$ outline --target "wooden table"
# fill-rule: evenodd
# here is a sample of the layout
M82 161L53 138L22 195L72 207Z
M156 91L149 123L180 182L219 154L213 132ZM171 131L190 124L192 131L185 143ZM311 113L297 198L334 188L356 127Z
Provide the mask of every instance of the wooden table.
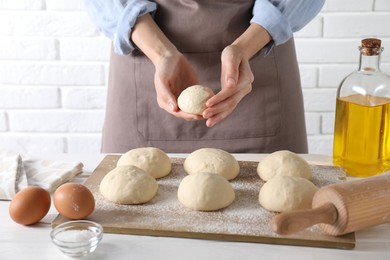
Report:
M238 242L232 242L209 240L131 235L111 234L105 234L101 243L90 259L297 259L301 260L306 259L352 259L356 260L371 259L390 259L390 223L356 232L356 247L352 250L331 249L312 247L291 246ZM39 224L27 227L16 224L9 218L8 211L9 201L0 201L0 259L70 259L58 250L52 243L50 239L51 223L58 214L53 205L48 214ZM104 154L90 155L74 155L62 154L60 155L37 155L38 157L48 159L74 161L80 161L84 163L84 173L73 181L83 183L86 179L104 157ZM317 155L303 155L311 164L331 165L331 157ZM265 155L255 154L235 154L238 160L258 161ZM185 157L185 154L175 154L170 157Z

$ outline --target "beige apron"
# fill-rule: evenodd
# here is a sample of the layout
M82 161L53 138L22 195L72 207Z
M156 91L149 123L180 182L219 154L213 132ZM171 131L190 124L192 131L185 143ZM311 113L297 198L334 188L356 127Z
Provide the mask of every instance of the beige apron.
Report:
M171 153L190 152L203 147L215 147L231 152L264 153L284 149L302 153L307 152L307 144L302 94L294 44L292 39L285 44L275 47L265 58L263 49L249 61L255 77L252 92L241 101L232 114L212 128L207 128L204 121L189 122L174 116L158 107L154 85L154 66L138 49L123 57L112 52L111 58L107 104L102 147L102 152L125 152L133 148L149 146L158 147ZM155 18L156 22L167 36L188 59L196 71L201 83L211 87L216 92L220 91L221 57L222 50L246 30L252 15L253 1L239 0L159 0Z

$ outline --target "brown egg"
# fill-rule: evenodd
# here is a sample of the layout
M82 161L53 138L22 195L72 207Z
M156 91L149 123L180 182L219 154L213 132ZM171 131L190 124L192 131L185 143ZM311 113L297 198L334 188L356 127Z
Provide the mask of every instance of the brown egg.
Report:
M90 215L93 211L95 207L95 202L94 197L90 190L85 186L81 184L73 183L66 183L62 185L55 191L53 199L55 207L61 215L67 218L72 219L83 219Z
M38 222L46 215L50 208L51 202L51 198L49 192L48 192L42 188L35 186L29 186L20 191L15 195L10 204L9 209L9 214L12 219L17 223L25 225L29 225L34 224Z

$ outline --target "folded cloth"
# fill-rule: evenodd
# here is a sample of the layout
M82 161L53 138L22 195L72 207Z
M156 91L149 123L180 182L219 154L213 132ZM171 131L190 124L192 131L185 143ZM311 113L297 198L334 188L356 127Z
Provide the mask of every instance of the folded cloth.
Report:
M82 162L72 162L52 161L25 156L13 152L5 151L0 151L0 200L11 200L16 193L27 186L38 186L50 192L52 192L62 184L68 181L77 175L82 172L83 166Z
M9 151L0 151L0 199L11 199L18 191L27 186L27 179L23 165L21 156L19 154Z

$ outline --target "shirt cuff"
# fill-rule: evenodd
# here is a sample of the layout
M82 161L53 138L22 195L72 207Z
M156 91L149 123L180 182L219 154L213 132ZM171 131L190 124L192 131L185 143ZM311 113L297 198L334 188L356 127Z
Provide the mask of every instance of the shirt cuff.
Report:
M114 49L116 53L122 55L126 55L132 52L135 48L133 44L130 40L130 36L132 28L134 25L138 17L154 11L158 8L155 2L143 1L141 2L136 2L133 4L128 4L119 17L116 30L113 36L113 41Z
M271 36L273 41L273 44L278 45L282 44L288 41L293 35L291 27L288 21L280 11L271 3L267 0L256 0L253 9L253 17L250 22L252 23L256 23L260 25L266 29ZM268 48L272 48L272 46L268 45Z

